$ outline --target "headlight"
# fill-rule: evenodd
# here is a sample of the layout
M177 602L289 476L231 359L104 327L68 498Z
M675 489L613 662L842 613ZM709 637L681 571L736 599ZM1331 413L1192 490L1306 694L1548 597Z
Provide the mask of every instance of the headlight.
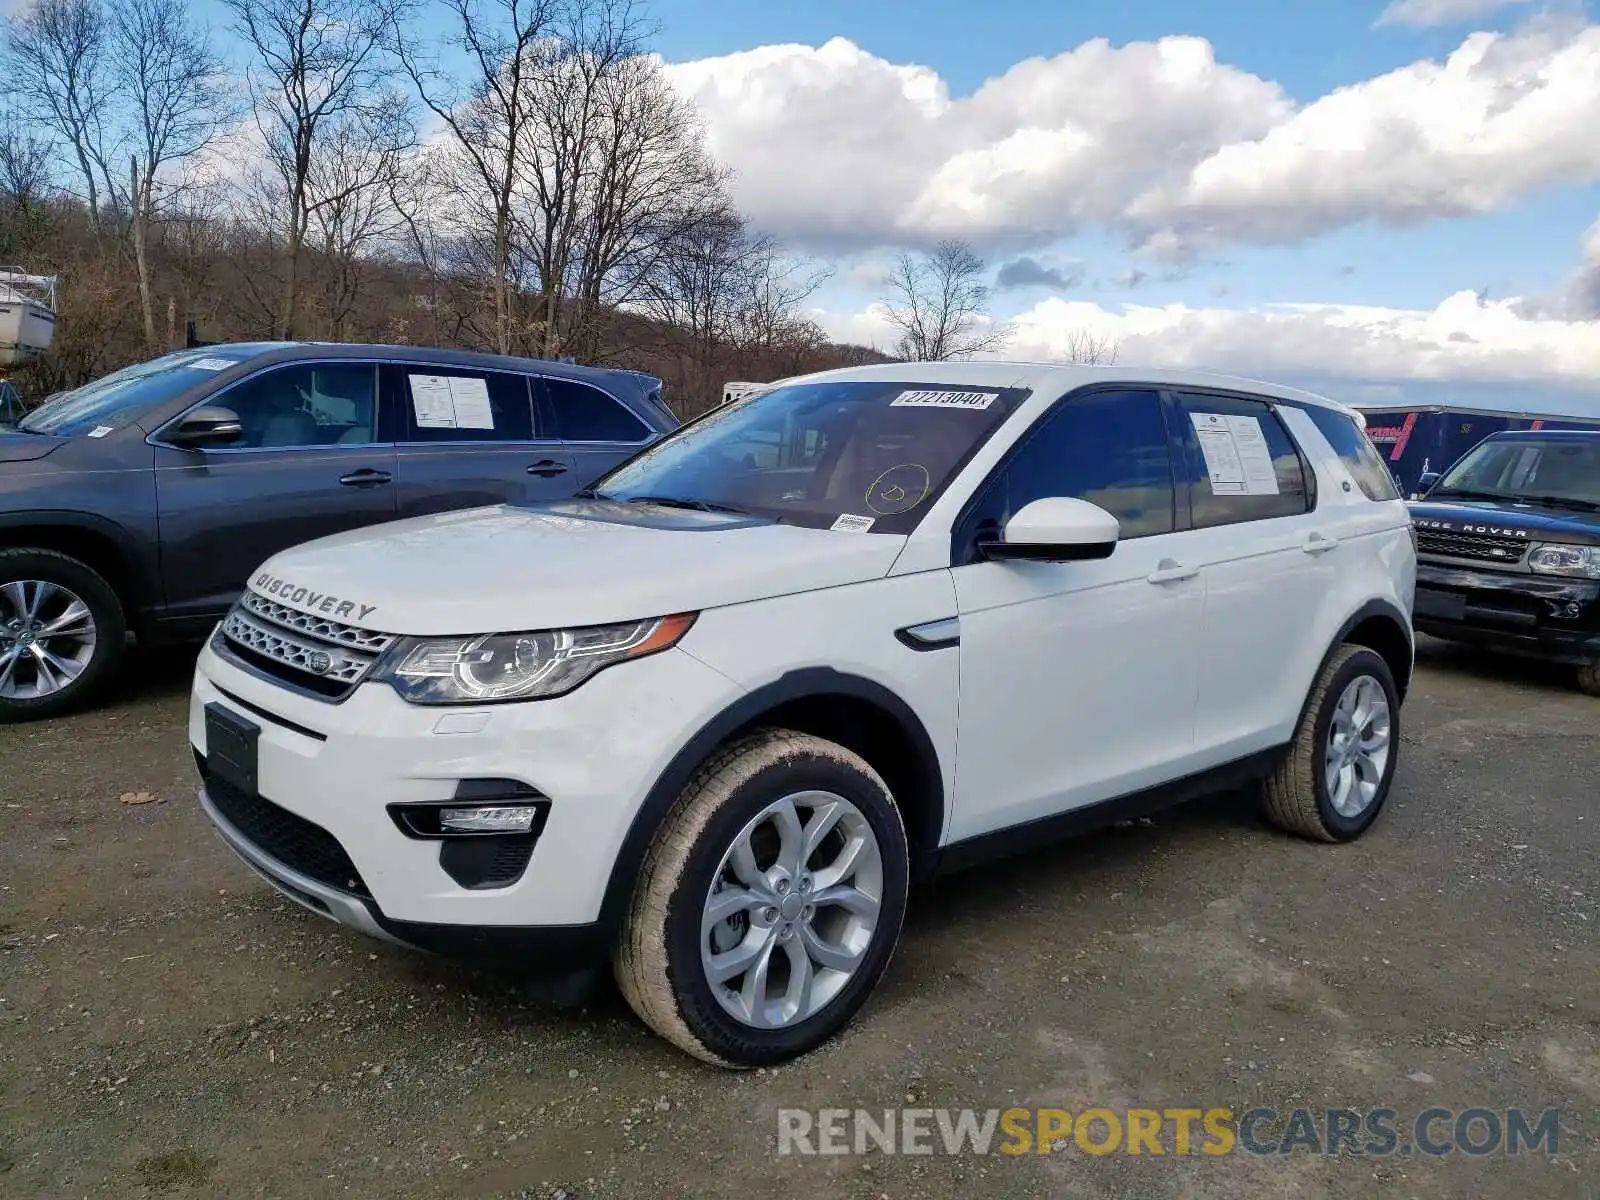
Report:
M666 649L677 643L693 624L696 614L690 613L626 623L559 630L452 638L414 638L403 641L390 653L390 664L376 677L391 684L404 700L421 705L477 704L550 698L570 692L606 666Z
M1600 547L1554 544L1535 546L1529 554L1528 563L1531 570L1540 573L1596 579L1600 579Z

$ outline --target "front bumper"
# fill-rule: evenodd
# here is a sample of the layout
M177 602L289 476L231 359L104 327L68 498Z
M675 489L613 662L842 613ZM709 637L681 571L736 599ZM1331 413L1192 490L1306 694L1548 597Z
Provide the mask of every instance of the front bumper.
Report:
M609 937L599 922L576 926L493 927L481 928L399 921L385 917L372 900L318 881L267 854L227 820L202 786L198 800L225 842L248 867L283 895L311 911L380 940L401 946L502 967L513 966L528 980L562 979L588 972L604 964L610 949Z
M1418 562L1414 625L1421 632L1446 639L1480 645L1497 650L1564 663L1587 664L1600 661L1600 582L1444 565L1424 560Z
M253 870L300 904L373 936L456 955L501 957L512 952L560 958L591 953L600 936L598 923L614 863L641 804L668 763L693 733L738 694L736 685L685 653L669 651L600 673L574 692L556 700L461 709L411 706L382 684L365 684L341 703L330 704L282 688L205 647L198 660L191 699L189 739L206 775L206 707L215 703L256 726L256 798L269 815L231 820L239 793L211 780L200 802L225 840ZM409 836L390 814L390 805L448 803L467 779L507 780L525 785L549 800L549 811L525 868L508 886L464 887L441 865L441 841ZM321 854L309 857L275 852L305 845L308 838L322 838ZM265 820L298 827L293 836L269 837ZM331 857L351 868L347 875L324 868Z

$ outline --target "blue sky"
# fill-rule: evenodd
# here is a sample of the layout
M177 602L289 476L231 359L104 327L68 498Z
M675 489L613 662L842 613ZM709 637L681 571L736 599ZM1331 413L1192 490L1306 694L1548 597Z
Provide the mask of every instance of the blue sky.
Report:
M979 8L956 0L653 0L654 48L704 120L712 149L734 169L734 196L753 223L835 268L813 314L836 337L889 342L880 310L882 270L897 251L960 235L999 269L1050 267L1058 285L995 290L994 317L1014 323L1016 353L1053 357L1076 327L1093 327L1116 339L1127 359L1292 376L1359 396L1524 395L1600 408L1600 31L1581 0L1398 0L1385 20L1385 0L1128 0L1105 6L1006 0Z

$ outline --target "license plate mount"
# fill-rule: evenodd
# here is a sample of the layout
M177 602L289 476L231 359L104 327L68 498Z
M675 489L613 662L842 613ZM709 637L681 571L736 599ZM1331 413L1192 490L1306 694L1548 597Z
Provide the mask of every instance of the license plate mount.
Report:
M1416 616L1453 620L1464 620L1466 598L1463 594L1420 588L1416 590L1414 607Z
M260 728L217 702L206 704L204 711L207 753L206 758L208 772L223 782L251 796L258 796L258 744Z

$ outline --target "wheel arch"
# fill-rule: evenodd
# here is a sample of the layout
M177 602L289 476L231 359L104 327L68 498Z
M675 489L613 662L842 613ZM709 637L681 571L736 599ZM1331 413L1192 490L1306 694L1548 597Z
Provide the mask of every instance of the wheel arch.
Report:
M702 727L681 748L655 782L631 824L612 866L599 920L609 939L620 928L633 887L652 841L671 808L700 765L722 745L759 727L783 727L829 739L860 755L884 777L901 811L911 848L913 879L933 865L944 826L946 796L943 773L932 738L913 709L890 689L869 679L824 668L796 670L739 698Z
M1318 666L1316 678L1320 678L1322 670L1341 645L1352 643L1366 646L1384 658L1392 673L1401 701L1406 697L1414 667L1414 638L1410 622L1402 610L1388 601L1374 600L1365 604L1347 619Z
M84 513L44 510L0 515L0 550L46 550L69 555L101 575L122 601L128 621L132 625L155 599L156 589L134 549L133 538L126 529L109 520Z

